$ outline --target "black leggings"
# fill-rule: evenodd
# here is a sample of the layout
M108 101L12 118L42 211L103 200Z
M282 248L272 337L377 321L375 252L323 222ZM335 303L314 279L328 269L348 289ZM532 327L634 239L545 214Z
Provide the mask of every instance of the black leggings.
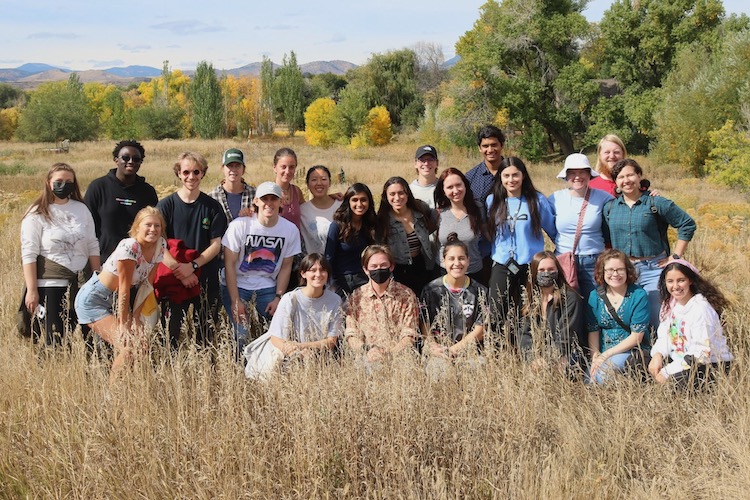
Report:
M42 339L47 346L60 345L65 332L72 332L77 326L77 316L73 307L74 297L66 298L68 287L38 287L39 302L46 310L44 318L39 320L32 316L32 337L35 343Z
M515 274L511 273L509 269L504 265L494 263L490 276L489 287L489 296L490 302L489 306L491 314L491 324L493 329L497 334L501 331L512 312L516 313L512 316L518 319L518 312L520 311L522 286L525 286L528 278L528 264L519 265L519 271ZM508 340L511 344L515 343L515 335L510 334Z

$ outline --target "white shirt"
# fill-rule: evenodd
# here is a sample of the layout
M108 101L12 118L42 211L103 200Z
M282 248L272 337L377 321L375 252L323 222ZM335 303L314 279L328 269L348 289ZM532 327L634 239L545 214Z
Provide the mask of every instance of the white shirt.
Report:
M232 251L239 254L237 273L237 287L246 290L260 290L276 286L276 280L285 258L301 253L300 235L299 231L293 223L281 217L274 226L270 227L263 226L257 219L257 214L250 217L240 217L232 221L222 239L222 245ZM227 285L225 276L223 272L220 278L223 285Z
M49 205L50 220L46 219L34 210L24 217L21 224L21 251L23 264L35 263L40 255L75 272L81 271L86 265L90 256L99 256L100 252L93 219L87 205L75 200L70 200L64 204L53 204ZM41 287L68 286L67 280L56 280L40 279L36 284Z
M301 219L300 228L300 232L305 244L305 250L307 254L315 253L324 254L329 227L332 221L334 213L340 206L342 202L336 199L330 208L324 209L319 209L309 201L300 205Z

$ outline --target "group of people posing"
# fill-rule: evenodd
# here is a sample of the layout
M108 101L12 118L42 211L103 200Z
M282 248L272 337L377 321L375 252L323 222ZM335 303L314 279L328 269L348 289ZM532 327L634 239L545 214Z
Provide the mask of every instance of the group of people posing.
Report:
M151 285L161 306L161 320L170 344L176 348L181 329L188 325L201 345L214 343L222 305L232 323L237 359L257 332L250 326L270 319L271 342L285 357L302 359L345 346L368 366L379 366L388 358L417 350L431 361L450 365L456 358L477 356L489 341L517 351L534 370L552 366L567 373L585 373L586 380L598 384L629 368L648 370L655 380L693 386L728 368L731 358L719 318L728 301L683 256L697 226L687 212L649 188L639 164L628 156L619 137L606 135L598 145L595 169L584 154L570 154L557 177L567 185L548 197L537 191L522 159L503 156L504 134L492 125L480 129L477 142L483 161L465 173L451 166L439 173L438 151L428 144L417 149L414 161L417 178L412 182L393 176L384 183L378 210L369 186L355 182L342 193L330 194L331 172L323 165L312 166L305 175L310 200L294 182L298 158L290 148L279 149L272 162L276 180L253 187L246 182L244 154L237 148L223 152L223 181L206 195L200 188L209 164L199 153L182 153L173 166L181 188L162 200L138 172L146 152L137 141L120 141L112 152L115 166L107 175L92 182L83 198L73 168L60 162L50 169L41 195L25 214L21 231L25 286L23 307L34 319L35 336L52 345L79 323L115 347L114 373L128 363L144 338L139 332ZM672 250L666 233L670 225L678 231ZM545 251L544 233L554 242L555 251Z

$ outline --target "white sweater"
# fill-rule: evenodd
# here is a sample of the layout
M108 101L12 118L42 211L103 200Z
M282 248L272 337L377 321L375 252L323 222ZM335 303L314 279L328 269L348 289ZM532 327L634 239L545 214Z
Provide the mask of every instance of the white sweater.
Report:
M657 331L657 339L651 351L652 356L657 353L661 354L665 359L669 357L672 361L662 370L662 374L669 376L690 368L683 358L687 355L693 356L697 362L705 364L734 360L733 355L729 351L718 314L708 302L702 294L695 294L686 305L675 304L671 312L660 324Z
M24 217L21 224L21 242L22 264L35 263L39 255L51 260L65 267L74 272L80 272L86 265L90 256L98 256L100 252L93 219L85 204L71 199L67 203L50 205L50 221L34 211ZM42 287L57 286L67 286L67 282L63 280L38 280L38 286Z

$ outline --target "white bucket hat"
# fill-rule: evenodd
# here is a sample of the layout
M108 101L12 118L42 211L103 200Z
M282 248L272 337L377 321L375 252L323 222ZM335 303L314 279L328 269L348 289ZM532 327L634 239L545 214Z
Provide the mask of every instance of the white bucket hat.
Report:
M592 177L598 177L599 173L592 168L586 155L579 153L574 153L567 156L565 160L563 169L558 173L557 178L564 180L566 181L567 171L571 169L589 169Z

